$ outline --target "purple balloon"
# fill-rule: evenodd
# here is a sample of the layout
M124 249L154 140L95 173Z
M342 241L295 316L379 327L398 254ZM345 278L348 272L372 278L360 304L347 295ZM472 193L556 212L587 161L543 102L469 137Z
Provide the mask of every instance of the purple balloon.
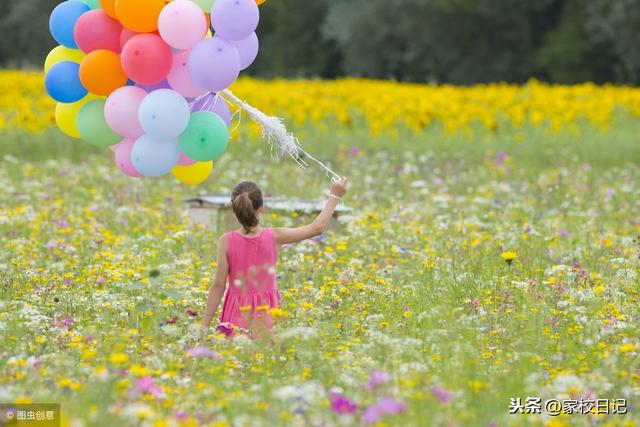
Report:
M240 72L240 58L237 50L234 46L218 37L213 37L199 43L192 51L189 57L188 64L189 72L194 83L199 86L204 90L217 92L225 89L231 85L238 77Z
M205 111L214 113L221 117L229 129L232 120L232 116L230 111L226 103L223 98L218 96L216 100L216 94L209 94L204 97L200 100L195 103L191 106L191 113Z
M150 93L156 90L163 89L172 89L170 85L166 79L160 82L153 85L148 86L140 84L136 84L136 86L141 88Z
M245 70L247 68L253 63L256 58L258 54L259 48L259 41L257 36L255 32L248 37L244 39L239 41L235 41L231 42L238 51L240 59L240 66L241 70Z
M260 16L259 8L254 0L216 0L212 8L211 15L211 23L216 35L226 40L235 41L241 40L250 36L257 28Z

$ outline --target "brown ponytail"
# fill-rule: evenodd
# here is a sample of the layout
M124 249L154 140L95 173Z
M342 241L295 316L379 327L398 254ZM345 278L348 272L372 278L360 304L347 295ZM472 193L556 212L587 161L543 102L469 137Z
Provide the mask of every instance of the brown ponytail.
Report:
M254 182L246 181L239 184L234 188L231 199L232 207L236 217L244 229L247 234L260 223L256 212L263 206L263 197L260 188Z

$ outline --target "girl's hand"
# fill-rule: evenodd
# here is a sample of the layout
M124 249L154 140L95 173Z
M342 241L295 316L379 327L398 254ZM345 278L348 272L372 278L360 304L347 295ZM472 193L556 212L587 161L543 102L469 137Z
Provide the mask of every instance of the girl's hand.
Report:
M347 189L348 179L346 178L342 178L342 179L332 182L330 192L334 195L338 197L342 197L347 193Z

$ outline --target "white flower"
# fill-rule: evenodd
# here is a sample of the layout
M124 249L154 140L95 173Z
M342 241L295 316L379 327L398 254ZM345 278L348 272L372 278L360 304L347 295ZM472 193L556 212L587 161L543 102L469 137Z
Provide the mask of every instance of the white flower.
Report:
M315 328L311 327L307 327L301 326L302 327L297 327L286 329L282 331L277 335L279 339L284 340L297 337L303 339L308 339L313 338L317 336L317 332Z

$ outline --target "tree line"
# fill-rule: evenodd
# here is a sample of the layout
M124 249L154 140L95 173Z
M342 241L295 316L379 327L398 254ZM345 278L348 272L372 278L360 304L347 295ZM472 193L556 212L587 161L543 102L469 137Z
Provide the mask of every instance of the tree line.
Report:
M521 83L532 77L551 82L568 83L591 81L598 83L639 84L640 77L640 0L286 0L270 0L261 7L262 18L260 27L261 51L258 59L248 73L262 77L314 77L331 78L346 76L394 79L404 81L467 84L501 81ZM59 1L53 0L23 0L18 2L0 1L0 64L5 67L38 67L48 52L55 45L47 30L48 15Z

